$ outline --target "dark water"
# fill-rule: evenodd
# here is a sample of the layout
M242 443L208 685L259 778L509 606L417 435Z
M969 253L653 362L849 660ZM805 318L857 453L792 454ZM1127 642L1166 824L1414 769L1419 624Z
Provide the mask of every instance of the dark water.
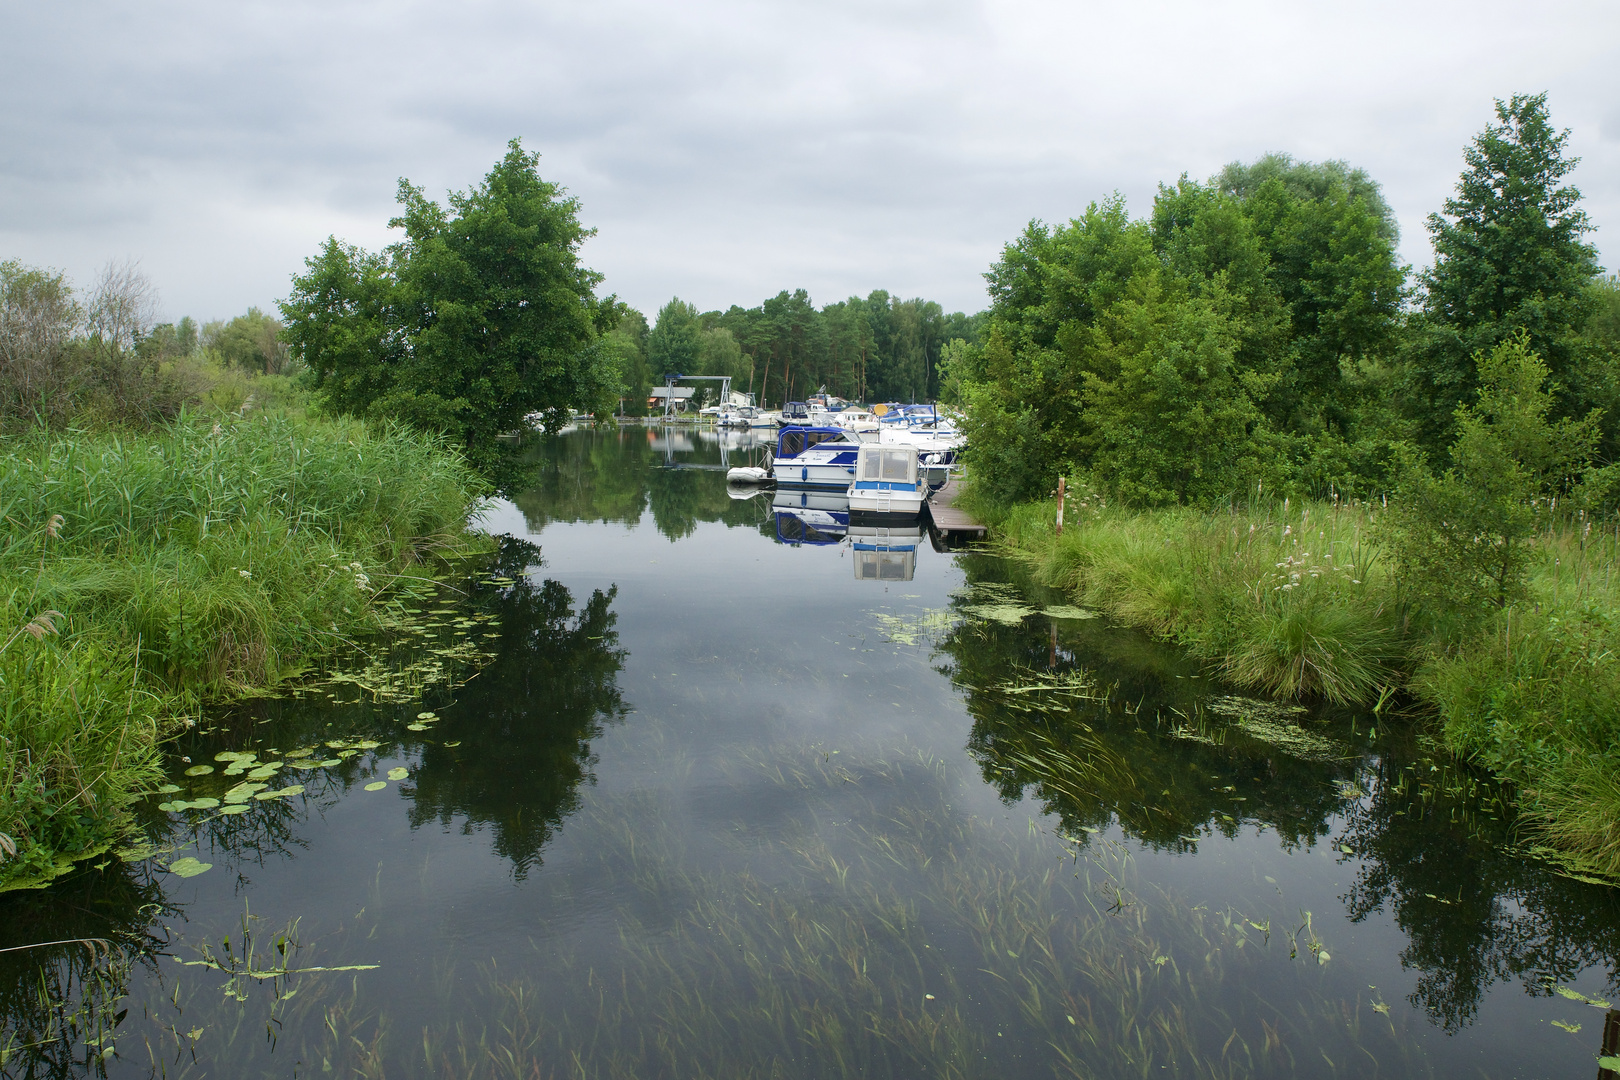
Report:
M111 862L40 895L0 898L0 947L85 936L108 942L0 953L5 1075L23 1076L1247 1076L1594 1076L1617 983L1620 908L1613 891L1563 878L1510 852L1511 826L1488 784L1427 755L1410 721L1346 713L1297 714L1232 694L1171 650L1081 613L1020 580L1016 566L979 553L868 551L874 537L811 505L775 514L769 496L732 500L712 465L749 457L700 433L574 432L534 448L543 465L534 490L491 511L487 527L508 537L428 635L400 643L350 680L230 710L175 747L173 799L219 798L240 781L215 754L248 751L284 766L263 782L302 792L221 808L143 811L160 853L134 865ZM211 865L191 878L163 869L188 856Z

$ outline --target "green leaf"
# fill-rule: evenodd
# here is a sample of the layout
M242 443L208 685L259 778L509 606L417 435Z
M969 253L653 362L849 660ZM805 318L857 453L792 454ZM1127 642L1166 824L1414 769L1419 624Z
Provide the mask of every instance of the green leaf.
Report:
M212 864L201 862L196 858L187 856L173 862L168 866L169 871L183 878L188 878L196 876L212 868Z
M408 775L408 770L403 767L396 767L389 770L387 775L390 780L398 781L405 779Z
M370 791L376 791L387 787L387 783L384 781L375 781L365 785L363 790Z
M215 771L214 766L205 764L194 765L185 770L185 775L190 776L200 776L210 774Z

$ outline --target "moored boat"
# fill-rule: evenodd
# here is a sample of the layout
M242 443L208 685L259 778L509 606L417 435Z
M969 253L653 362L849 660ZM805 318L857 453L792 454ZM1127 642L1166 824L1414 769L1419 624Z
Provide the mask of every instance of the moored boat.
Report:
M779 487L817 487L847 490L855 472L856 455L860 445L853 434L836 427L785 427L778 433L776 450L771 469Z
M881 443L860 444L857 452L854 477L848 489L851 509L889 514L916 515L920 512L927 493L927 485L921 474L921 463L916 449L908 445L888 445Z

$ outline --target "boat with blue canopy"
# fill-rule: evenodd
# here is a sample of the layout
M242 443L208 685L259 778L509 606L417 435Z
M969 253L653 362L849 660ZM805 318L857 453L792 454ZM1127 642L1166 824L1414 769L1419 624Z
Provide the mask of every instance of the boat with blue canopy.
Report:
M772 462L772 473L778 487L802 487L847 489L854 477L857 453L861 444L854 434L837 427L785 427L778 433L776 450Z

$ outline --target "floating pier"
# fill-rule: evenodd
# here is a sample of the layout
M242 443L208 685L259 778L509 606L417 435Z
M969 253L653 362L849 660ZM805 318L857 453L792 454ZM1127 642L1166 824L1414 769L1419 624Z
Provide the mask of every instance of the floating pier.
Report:
M976 538L983 538L987 531L985 526L954 505L955 500L960 492L960 482L952 478L933 493L927 504L930 516L937 530L942 533L955 534Z

